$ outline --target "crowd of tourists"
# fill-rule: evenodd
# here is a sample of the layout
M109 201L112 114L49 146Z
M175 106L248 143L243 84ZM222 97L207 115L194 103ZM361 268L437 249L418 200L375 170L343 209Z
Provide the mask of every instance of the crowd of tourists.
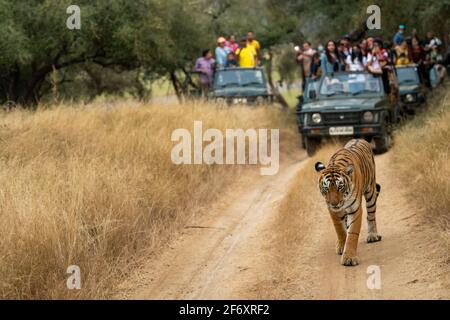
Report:
M426 83L429 83L428 71L436 65L449 64L449 55L446 59L442 53L443 49L443 43L432 32L428 32L423 40L418 38L416 29L413 29L410 36L406 36L406 29L405 25L400 25L397 32L391 41L382 41L380 38L368 37L356 42L352 42L351 36L347 35L343 36L338 43L333 40L329 40L325 46L319 45L314 49L308 40L303 43L302 48L296 46L297 56L297 60L302 66L302 70L303 80L315 79L327 75L333 75L334 72L345 71L367 71L374 74L383 74L383 69L395 66L416 64L421 72Z
M407 37L405 25L400 25L397 32L391 41L384 41L380 38L368 37L354 42L349 35L343 36L339 41L329 40L325 46L319 44L315 49L309 41L303 41L302 47L296 45L297 61L302 67L302 73L303 83L312 80L341 71L367 71L374 74L382 75L386 68L394 66L416 64L424 78L425 82L429 85L429 70L437 65L450 65L450 48L444 50L442 41L431 32L427 33L423 39L419 38L415 29ZM254 32L250 31L237 42L235 34L228 37L228 39L222 36L217 39L217 46L214 51L208 49L204 50L202 56L196 61L194 71L200 74L200 81L204 92L209 90L216 69L240 67L245 68L252 68L260 66L261 52L261 45L255 38ZM443 51L447 51L448 56L444 57Z
M238 43L235 35L231 35L228 39L222 36L217 39L217 46L213 54L212 50L208 49L204 50L201 57L195 63L194 71L200 73L200 79L203 91L208 91L212 82L214 71L218 69L239 67L244 68L253 68L259 66L260 62L261 45L255 38L254 32L249 31L246 36L242 37Z

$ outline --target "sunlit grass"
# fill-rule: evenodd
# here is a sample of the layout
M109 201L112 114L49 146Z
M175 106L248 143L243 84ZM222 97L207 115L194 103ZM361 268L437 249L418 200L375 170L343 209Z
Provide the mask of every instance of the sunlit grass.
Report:
M185 128L192 131L194 120L202 120L204 128L281 128L282 151L293 147L298 136L293 123L284 112L275 108L220 108L213 105L200 105L146 106L134 103L128 105L108 107L102 104L83 106L57 106L32 112L19 110L1 114L0 123L0 260L0 298L107 298L122 274L147 254L166 244L198 209L211 203L239 175L250 169L234 166L177 166L171 163L171 134L174 129ZM81 268L82 290L69 291L66 286L68 265L77 265Z

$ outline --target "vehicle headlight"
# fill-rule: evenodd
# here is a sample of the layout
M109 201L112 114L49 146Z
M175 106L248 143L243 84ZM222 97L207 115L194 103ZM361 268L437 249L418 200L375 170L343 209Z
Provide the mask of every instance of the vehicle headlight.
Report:
M217 98L215 99L217 100L215 100L217 104L221 105L225 105L226 103L226 99L221 97Z
M407 94L406 96L406 100L409 102L414 102L416 100L415 95L411 94Z
M313 123L317 124L321 123L322 119L320 114L319 113L315 113L312 115L312 119Z
M233 100L233 104L245 104L247 103L247 99L245 98L234 98Z
M363 117L364 122L368 122L369 123L374 121L374 116L373 112L369 111L365 111L367 112L364 112Z

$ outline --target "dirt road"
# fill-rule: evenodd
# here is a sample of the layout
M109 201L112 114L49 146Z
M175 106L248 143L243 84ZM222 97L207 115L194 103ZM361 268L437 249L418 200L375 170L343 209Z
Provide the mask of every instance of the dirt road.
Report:
M293 163L286 163L275 177L247 176L239 186L231 190L200 219L187 226L182 236L159 255L149 261L131 278L124 282L117 297L123 299L395 299L450 298L450 266L441 260L432 228L419 223L418 216L425 213L414 207L405 199L400 182L394 180L389 169L390 154L376 157L379 184L383 186L378 208L378 225L384 241L373 244L365 243L366 230L364 226L359 246L360 266L348 268L339 265L339 257L334 253L335 234L324 205L319 205L320 212L312 212L302 218L302 225L298 225L298 232L304 233L301 243L292 243L293 250L288 256L282 252L278 252L274 238L272 225L277 218L278 206L300 170L307 170L303 156ZM368 276L366 268L371 265L380 266L382 290L369 290L366 284ZM278 274L280 265L289 267L289 274ZM318 193L311 195L321 201Z

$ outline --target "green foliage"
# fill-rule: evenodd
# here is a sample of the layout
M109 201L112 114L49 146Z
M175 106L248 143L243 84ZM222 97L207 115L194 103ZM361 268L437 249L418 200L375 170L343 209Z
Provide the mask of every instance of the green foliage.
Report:
M0 102L10 100L26 104L35 102L49 90L49 74L55 70L72 69L79 64L97 64L105 67L123 70L131 70L144 67L151 73L163 75L182 67L196 58L207 43L207 29L203 14L198 14L197 8L186 1L181 2L174 0L140 0L136 1L120 0L99 0L95 1L81 0L76 3L81 9L81 30L70 30L65 26L68 15L65 10L72 2L67 0L46 1L28 0L21 1L7 0L0 0Z
M395 1L349 0L255 0L250 2L235 0L78 0L77 4L81 9L81 30L70 30L66 27L67 7L73 3L69 0L0 0L0 103L10 100L20 103L33 104L57 86L62 90L77 82L83 82L84 90L94 95L103 93L101 88L118 88L119 81L112 75L123 76L126 82L135 87L137 96L147 96L148 92L139 83L171 75L176 76L189 70L204 48L214 49L216 36L235 34L239 37L251 30L255 32L264 49L274 49L279 52L286 44L295 43L308 39L315 44L339 37L363 27L368 16L366 10L369 5L378 4L382 11L382 30L368 32L390 40L399 23L405 23L410 31L416 27L421 37L429 30L435 31L441 38L450 32L450 0L399 0ZM286 64L275 69L282 71L293 70L287 52L282 52ZM94 84L100 77L104 83L100 86ZM68 90L67 95L72 96L74 90ZM113 82L111 87L107 83L109 78ZM62 87L55 79L65 83ZM129 82L129 78L138 80ZM56 72L57 76L49 77ZM292 77L288 73L285 78Z
M424 36L427 31L434 31L443 38L450 31L450 0L431 0L427 1L419 0L380 0L376 1L370 0L307 0L300 1L292 0L283 0L279 3L288 8L291 13L302 17L300 29L306 34L311 41L323 43L330 39L339 39L342 35L351 33L364 25L369 16L366 12L368 6L375 4L381 8L381 21L382 29L368 32L367 34L379 36L390 41L400 23L407 24L409 34L415 27L418 31L419 36Z

